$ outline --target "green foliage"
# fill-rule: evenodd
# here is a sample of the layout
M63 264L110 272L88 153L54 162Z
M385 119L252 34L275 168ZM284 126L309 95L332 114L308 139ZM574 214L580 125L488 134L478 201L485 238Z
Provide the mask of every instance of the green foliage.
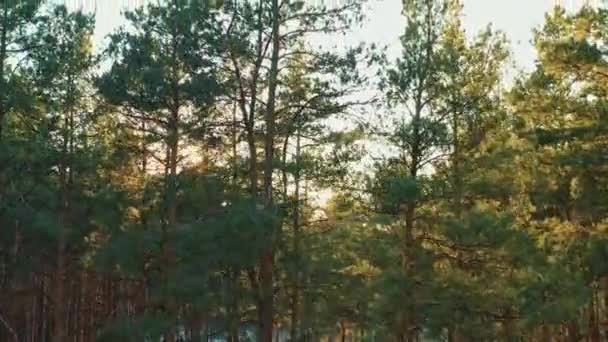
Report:
M216 76L218 62L214 59L222 45L214 31L219 23L209 8L195 1L178 1L170 5L151 5L125 14L131 26L111 35L111 42L105 54L114 62L109 70L97 80L97 85L107 101L115 105L129 107L142 112L155 112L169 109L173 106L192 104L198 108L187 122L197 123L209 113L205 110L221 90ZM161 122L168 120L161 117L153 120Z
M65 324L66 334L102 341L183 340L210 337L246 341L253 325L262 333L267 318L299 341L316 341L358 331L360 340L412 341L424 338L453 341L502 340L549 341L561 337L601 341L600 327L608 316L604 300L608 289L608 203L606 144L608 11L588 8L572 14L556 8L534 34L538 58L534 71L517 77L507 92L502 78L509 53L504 35L489 28L469 37L463 29L461 0L404 0L405 24L399 57L392 60L363 45L335 51L311 46L317 38L341 33L361 19L362 2L355 1L328 8L300 1L279 3L270 1L209 3L201 1L179 0L147 5L125 14L128 24L110 36L108 49L96 57L92 47L95 17L29 1L5 2L0 9L0 269L2 339L39 341ZM361 68L364 58L376 69L381 102L363 98L362 90L369 80ZM354 110L377 111L374 103L390 116L353 116Z

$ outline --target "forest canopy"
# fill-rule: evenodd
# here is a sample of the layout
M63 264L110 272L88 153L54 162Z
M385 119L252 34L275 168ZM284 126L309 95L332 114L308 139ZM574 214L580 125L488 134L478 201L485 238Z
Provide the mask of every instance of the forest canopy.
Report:
M366 1L354 0L331 3L290 0L223 1L193 0L151 1L124 13L125 25L112 31L102 49L94 48L95 16L41 0L2 0L0 8L0 341L22 342L351 341L542 341L608 341L608 172L608 10L588 5L573 13L557 5L533 32L537 60L529 71L514 73L508 36L490 26L478 32L465 32L461 0L402 0L403 24L397 57L371 41L335 48L329 41L365 23Z

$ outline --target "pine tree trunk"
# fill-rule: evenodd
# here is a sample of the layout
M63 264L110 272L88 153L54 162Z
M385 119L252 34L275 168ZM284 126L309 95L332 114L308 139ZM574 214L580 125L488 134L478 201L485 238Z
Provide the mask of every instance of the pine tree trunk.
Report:
M549 326L545 322L542 326L541 331L541 342L552 342L551 334L551 330Z
M603 279L604 286L603 287L603 307L602 324L602 330L605 336L608 338L608 327L605 322L608 322L608 276Z
M240 338L240 322L241 318L240 309L240 286L239 279L241 271L238 267L234 266L229 273L230 292L229 296L230 300L229 307L229 325L228 342L238 342ZM235 104L232 111L232 156L233 160L232 171L232 185L234 190L236 190L238 186L238 155L237 146L238 142L237 131L236 106Z
M53 310L54 314L53 319L53 342L65 342L67 337L65 324L66 314L66 307L67 303L65 293L66 271L66 257L65 253L66 243L66 235L63 227L59 233L57 247L57 259L56 263L53 305ZM62 217L67 217L66 209L64 207ZM63 222L67 222L64 218Z
M8 16L8 2L4 2L3 17L3 22L1 26L0 39L0 141L2 138L4 124L4 120L6 115L7 110L5 102L6 102L6 96L5 69L5 65L7 57L7 50L8 30L7 26Z
M46 341L47 332L48 326L48 316L49 318L48 309L49 307L46 292L47 294L47 277L43 275L42 277L39 297L41 302L40 307L40 314L39 316L41 321L40 325L40 329L38 334L40 338Z
M239 338L240 322L241 319L239 307L239 294L240 290L239 285L239 278L240 270L236 269L230 271L229 277L230 287L228 315L229 321L228 342L239 342Z
M172 37L172 60L174 61L171 72L171 95L170 116L168 128L168 173L167 196L167 223L164 227L163 236L163 248L162 252L164 262L163 281L167 291L171 281L169 274L174 267L175 261L173 242L173 234L177 227L177 171L178 163L180 134L179 130L181 105L180 101L179 72L177 68L178 54L178 45L176 29L174 26ZM165 291L164 297L164 310L172 320L177 314L177 309L172 294ZM165 334L165 342L176 342L175 328L174 326ZM173 5L176 9L179 5L178 0L173 0Z
M72 133L73 119L69 116L73 115L71 108L70 113L64 117L64 127L62 155L59 167L60 205L60 223L56 250L57 254L55 276L54 292L53 342L65 342L67 339L67 307L68 303L65 291L65 287L67 280L66 274L67 262L66 250L69 221L69 188L71 181L72 165L70 165L71 153L71 137Z
M567 323L568 341L571 342L578 342L580 338L579 327L577 322L575 321L571 321Z
M296 155L294 179L295 183L294 198L293 226L294 230L294 239L293 243L294 255L296 259L295 272L295 279L291 301L291 323L290 340L295 342L298 338L299 314L300 288L301 284L300 261L300 241L301 237L300 226L300 168L301 142L301 138L299 128L296 137Z
M513 319L509 316L513 315L510 308L505 311L507 318L506 316L503 323L504 335L504 340L507 342L513 342L517 341L515 327Z
M264 159L264 190L263 194L265 209L269 211L273 210L273 192L274 146L275 107L277 84L278 86L278 68L280 45L280 36L279 29L280 21L279 0L272 0L272 53L270 63L270 67L268 85L268 98L265 116L266 131L264 145L265 158ZM274 302L274 256L275 242L277 231L280 227L275 223L271 223L267 239L269 239L266 249L263 253L260 265L261 298L260 303L260 342L273 342Z
M169 273L173 267L174 261L172 242L172 236L177 224L177 204L176 199L178 151L178 113L173 111L169 136L168 156L169 154L167 201L168 211L167 224L164 226L162 240L163 245L162 252L163 264L163 278L164 286L168 287L170 280ZM164 309L170 318L174 316L176 308L170 293L165 292L164 297ZM165 336L165 342L175 342L175 333L172 328Z
M413 267L415 263L414 256L415 240L414 236L416 212L418 203L416 198L409 198L405 204L405 221L401 254L402 260L402 268L405 275L408 275L415 271ZM422 100L418 98L413 121L413 142L410 157L409 176L412 181L417 181L417 175L419 171L419 166L422 156L421 145L421 134L420 121L422 113ZM399 323L398 334L400 340L409 342L415 340L415 334L412 329L415 323L414 312L404 312L404 316ZM413 302L417 299L412 287L409 294L409 300Z
M448 342L461 342L462 340L462 338L460 336L460 334L457 327L455 326L448 328Z
M595 302L596 304L595 296L596 298L596 293L593 288L591 296L591 301L588 308L588 314L589 336L589 342L600 342L601 338L597 318L596 307Z

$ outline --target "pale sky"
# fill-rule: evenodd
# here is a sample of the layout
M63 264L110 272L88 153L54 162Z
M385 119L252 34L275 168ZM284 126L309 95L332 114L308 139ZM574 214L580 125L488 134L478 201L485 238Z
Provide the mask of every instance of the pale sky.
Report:
M490 23L495 29L499 29L505 32L511 43L514 59L519 67L530 68L534 60L534 51L530 43L532 29L542 23L545 12L551 8L553 0L464 0L465 10L465 26L468 33L475 33ZM367 13L367 20L363 28L357 29L341 39L351 42L363 40L389 46L389 51L395 53L399 51L398 37L403 32L403 22L400 15L401 7L401 0L369 0L370 9ZM104 37L123 22L120 12L127 6L133 6L143 3L145 0L59 0L64 1L69 5L84 4L87 10L96 10L97 20L96 42L102 42Z
M515 62L520 66L528 68L532 66L535 56L534 50L530 42L532 38L532 29L542 24L545 12L553 6L551 0L464 0L464 24L468 34L473 34L483 29L489 24L495 29L504 31L511 43ZM369 39L389 45L391 52L396 53L400 50L398 39L403 30L403 21L400 16L401 6L401 0L371 0L373 10L369 17L369 21L362 31L357 33L360 39Z
M518 68L530 70L535 60L535 52L530 42L532 38L532 30L542 24L546 12L552 8L553 0L464 0L464 23L468 34L473 34L491 24L493 28L505 32L511 44L514 62ZM375 43L389 48L388 53L395 56L400 52L399 36L403 33L404 22L401 16L401 0L368 0L369 9L366 13L367 19L363 26L342 37L332 37L330 43L344 44L348 45L362 41L369 43ZM95 10L97 15L96 45L102 48L105 36L125 22L120 14L127 4L135 6L146 0L55 0L60 1L80 3L90 1L87 10ZM319 201L324 203L329 197L329 192L320 191L317 195ZM344 1L342 0L312 0L316 1ZM320 45L326 45L327 41L323 41ZM565 0L569 1L584 1L582 0Z

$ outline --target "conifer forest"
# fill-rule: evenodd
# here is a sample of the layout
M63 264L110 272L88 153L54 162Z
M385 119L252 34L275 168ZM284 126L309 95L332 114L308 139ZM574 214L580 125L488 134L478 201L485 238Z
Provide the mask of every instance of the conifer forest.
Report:
M536 59L529 71L514 68L510 37L491 26L474 33L464 29L461 0L400 0L403 21L398 47L372 43L342 44L340 38L365 22L369 3L364 0L152 0L123 12L124 21L100 44L92 38L100 18L49 0L0 0L0 341L13 342L440 342L593 342L608 341L608 9L588 4L574 11L556 5L532 33Z

